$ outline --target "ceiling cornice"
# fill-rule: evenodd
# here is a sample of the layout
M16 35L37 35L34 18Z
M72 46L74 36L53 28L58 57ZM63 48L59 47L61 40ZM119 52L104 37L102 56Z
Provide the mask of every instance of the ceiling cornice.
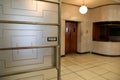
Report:
M109 4L99 5L95 7L89 9L93 9L105 6L114 5L120 5L120 3L111 3L113 4Z
M71 6L76 6L80 7L82 5L78 5L70 3L62 2L62 4L73 5Z
M112 5L120 5L120 3L111 3L113 4L108 4L100 5L93 7L92 8L88 7L89 9L93 9L105 6ZM65 4L75 6L80 7L82 5L78 5L70 3L62 2L62 4Z

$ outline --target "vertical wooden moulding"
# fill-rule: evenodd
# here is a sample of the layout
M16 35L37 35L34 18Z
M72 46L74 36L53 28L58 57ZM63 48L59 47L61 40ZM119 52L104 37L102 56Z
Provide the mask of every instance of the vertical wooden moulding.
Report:
M60 60L61 52L61 0L59 0L58 9L58 20L59 18L58 23L59 23L58 27L59 31L58 29L59 33L58 31L59 41L58 42L59 46L57 47L58 51L57 49L58 53L58 68L59 66L58 71L58 80L62 80L60 79L61 69L61 63L60 65L61 61L60 63L61 59Z

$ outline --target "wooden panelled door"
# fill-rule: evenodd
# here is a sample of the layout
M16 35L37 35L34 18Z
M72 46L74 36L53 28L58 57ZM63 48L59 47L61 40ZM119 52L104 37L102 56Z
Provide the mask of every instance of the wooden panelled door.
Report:
M66 24L64 25L66 25L65 34L65 53L73 53L77 52L77 27L78 23L77 22L67 21L66 20Z

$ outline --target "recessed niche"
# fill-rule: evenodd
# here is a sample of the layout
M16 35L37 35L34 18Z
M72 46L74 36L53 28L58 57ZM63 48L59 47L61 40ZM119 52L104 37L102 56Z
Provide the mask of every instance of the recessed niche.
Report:
M105 22L94 22L93 25L93 41L109 41L120 42L120 21L107 21Z

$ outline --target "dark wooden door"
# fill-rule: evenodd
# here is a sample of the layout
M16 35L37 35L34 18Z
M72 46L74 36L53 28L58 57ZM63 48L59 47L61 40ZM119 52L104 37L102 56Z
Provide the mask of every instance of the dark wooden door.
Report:
M77 52L77 22L66 21L66 25L65 38L65 53L72 53Z

